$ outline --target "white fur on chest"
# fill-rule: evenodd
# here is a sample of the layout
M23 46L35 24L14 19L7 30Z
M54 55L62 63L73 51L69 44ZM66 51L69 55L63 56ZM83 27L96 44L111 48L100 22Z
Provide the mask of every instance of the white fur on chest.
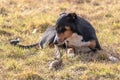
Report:
M80 47L82 44L83 37L77 34L78 33L73 33L72 36L66 39L66 43L69 45L76 47Z
M73 33L72 36L66 39L65 44L66 42L69 47L69 45L71 46L76 49L75 50L77 53L82 52L86 52L91 50L87 47L82 47L90 44L88 43L90 42L85 42L81 41L83 40L83 37L82 36L77 34L78 33Z
M77 47L79 47L82 43L82 39L84 38L76 33L73 33L72 36L66 39L67 44L70 45Z

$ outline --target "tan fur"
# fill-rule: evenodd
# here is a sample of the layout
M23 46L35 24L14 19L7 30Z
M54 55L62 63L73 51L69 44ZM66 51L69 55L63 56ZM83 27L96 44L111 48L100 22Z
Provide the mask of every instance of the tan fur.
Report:
M71 34L69 35L70 37L68 37L65 41L69 44L66 44L70 47L86 47L95 48L96 44L95 40L87 41L89 42L84 42L82 41L83 39L84 38L76 33L72 33L72 35ZM64 34L64 36L65 36L65 35ZM70 35L71 35L71 36L70 36Z
M82 39L84 38L76 33L73 33L71 37L67 38L65 42L67 42L67 45L73 47L71 46L76 47L80 47L82 44Z
M90 43L89 47L91 48L95 48L96 44L96 41L95 40L91 40Z
M85 47L85 45L89 45L91 43L87 42L82 42L83 37L77 34L78 33L73 33L72 36L66 39L65 42L67 45L67 46L72 47L69 49L68 49L67 53L70 54L74 54L82 52L86 52L90 51L89 47ZM72 49L73 48L75 48L75 51Z
M71 27L66 26L65 29L66 27L66 31L65 32L58 35L60 43L61 42L62 42L66 39L70 37L73 33L70 28Z

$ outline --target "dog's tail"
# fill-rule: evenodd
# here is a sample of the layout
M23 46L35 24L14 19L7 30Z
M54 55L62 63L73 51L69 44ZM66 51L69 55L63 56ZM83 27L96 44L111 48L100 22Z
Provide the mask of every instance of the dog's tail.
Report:
M40 43L36 43L29 45L25 45L19 44L20 40L18 37L17 39L11 40L10 39L10 44L21 48L27 49L32 48L40 45L38 44Z

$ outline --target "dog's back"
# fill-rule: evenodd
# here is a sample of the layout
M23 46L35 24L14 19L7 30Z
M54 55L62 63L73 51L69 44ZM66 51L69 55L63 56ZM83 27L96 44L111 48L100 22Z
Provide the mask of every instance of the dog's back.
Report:
M79 20L78 25L76 30L79 30L77 32L79 33L80 31L80 33L83 37L84 41L95 40L96 42L96 47L94 48L98 48L96 49L101 50L101 47L99 43L98 39L96 35L95 29L93 27L89 22L84 19L80 17L78 17L78 22Z

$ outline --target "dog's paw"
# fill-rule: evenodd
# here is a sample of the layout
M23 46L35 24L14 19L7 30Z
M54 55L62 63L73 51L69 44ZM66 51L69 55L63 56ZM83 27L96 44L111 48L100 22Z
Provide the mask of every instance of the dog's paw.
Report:
M113 62L118 62L119 60L119 59L113 56L110 56L108 59Z
M67 56L69 57L73 57L71 58L75 57L75 54L73 48L69 48L67 51Z

